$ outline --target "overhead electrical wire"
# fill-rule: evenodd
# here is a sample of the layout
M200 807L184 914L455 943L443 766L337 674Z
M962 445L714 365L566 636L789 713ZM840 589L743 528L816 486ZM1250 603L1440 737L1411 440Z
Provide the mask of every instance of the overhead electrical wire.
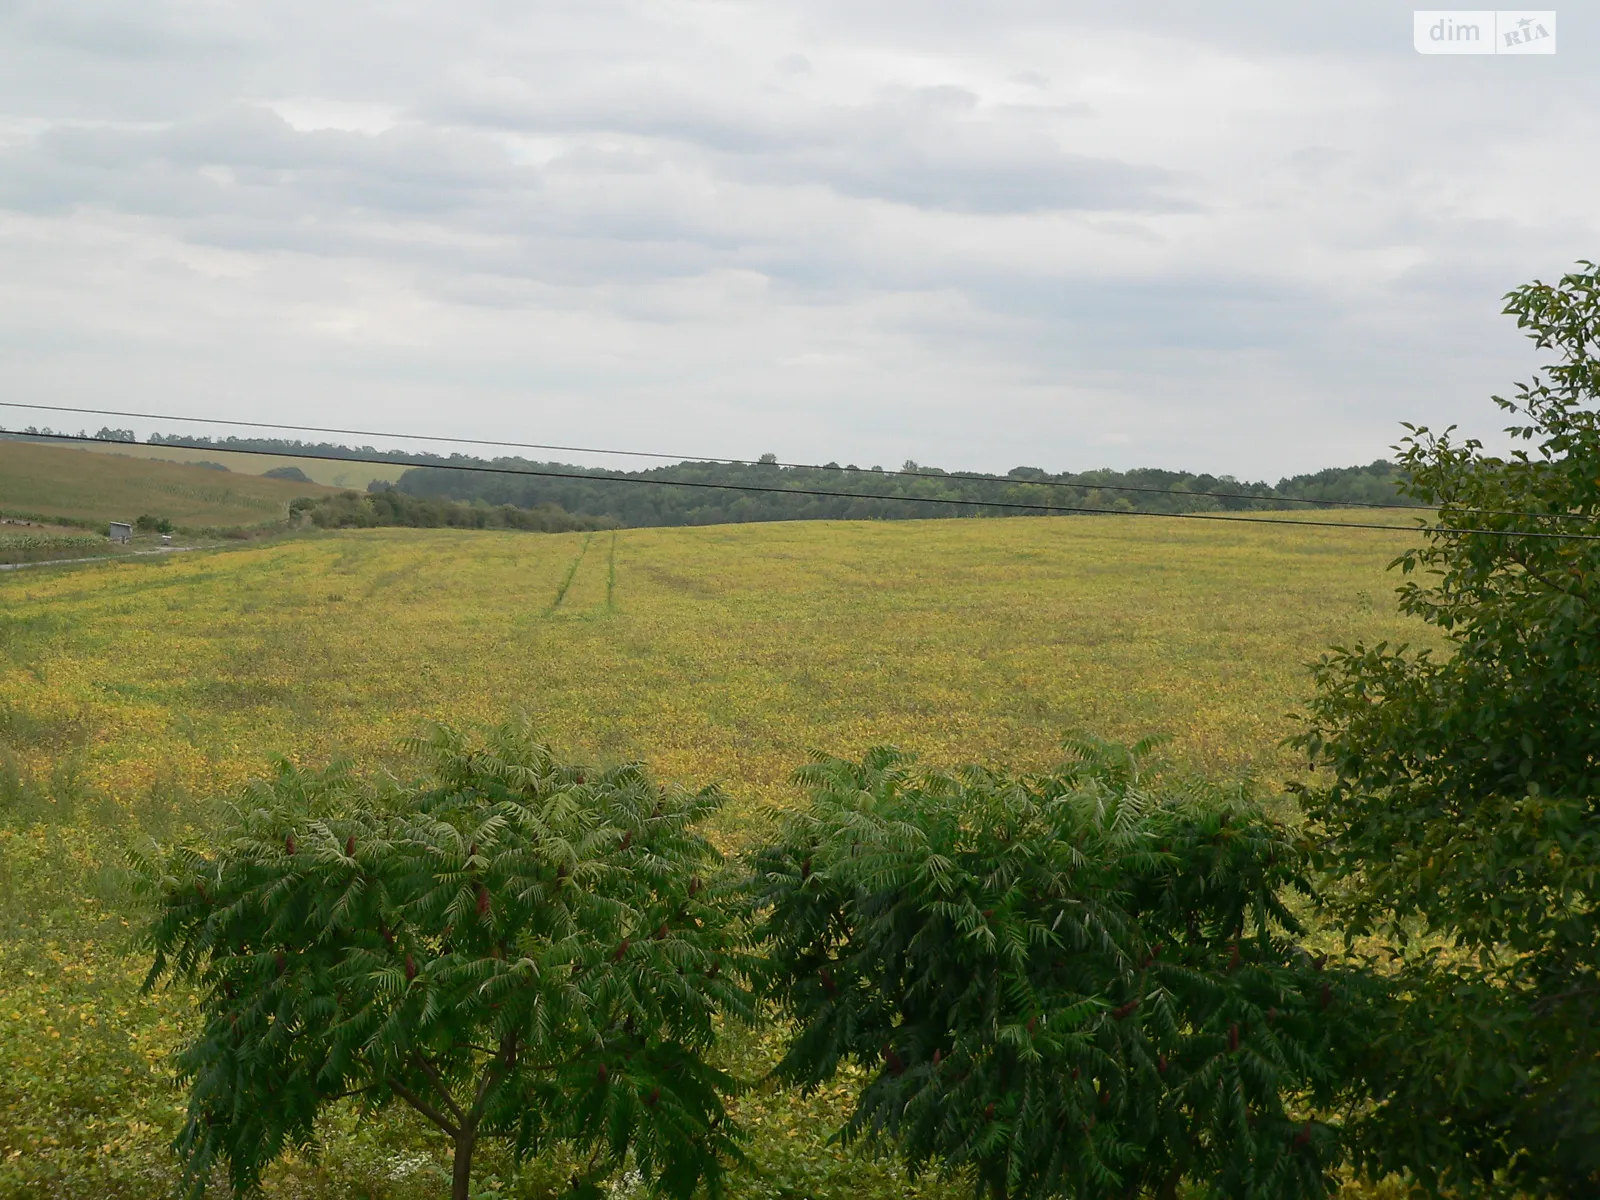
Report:
M746 484L662 479L494 466L485 464L421 464L373 455L350 454L331 461L448 470L519 477L546 478L794 496L808 496L912 504L1032 511L1044 514L1072 514L1228 522L1404 532L1589 541L1600 541L1600 535L1541 531L1459 528L1422 524L1414 526L1209 513L1169 513L1002 501L956 500L933 497L903 496ZM24 433L23 437L111 446L120 443L87 435ZM296 451L251 449L234 452L276 457L304 459L311 456Z
M664 460L674 462L710 462L731 465L767 465L795 469L851 471L882 477L902 477L1003 483L1045 487L1319 505L1334 508L1362 508L1405 511L1434 511L1426 505L1259 495L1211 490L1174 492L1167 488L1053 480L1038 480L970 473L915 470L890 470L775 461L764 464L757 460L535 443L444 435L416 434L170 414L0 401L0 407L107 417L118 417L155 421L174 421L257 429L438 442L450 444L595 455L612 455ZM1587 519L1568 514L1541 514L1490 509L1466 509L1475 513L1543 519ZM329 457L308 453L299 457Z

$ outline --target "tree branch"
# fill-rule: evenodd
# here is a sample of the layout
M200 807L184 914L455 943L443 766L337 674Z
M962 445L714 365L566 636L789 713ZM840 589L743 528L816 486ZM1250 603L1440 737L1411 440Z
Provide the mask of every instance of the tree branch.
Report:
M447 1119L433 1107L402 1084L396 1081L389 1081L389 1088L420 1113L434 1123L453 1139L459 1139L462 1131Z
M466 1116L454 1100L449 1088L436 1068L426 1056L418 1052L413 1056L442 1096L451 1113L463 1126L467 1123Z
M1563 1002L1589 995L1600 994L1600 986L1585 986L1539 998L1533 1005L1534 1011L1544 1011Z
M482 1115L487 1092L500 1072L509 1072L515 1060L517 1035L514 1029L502 1036L499 1054L486 1065L476 1089L470 1114L466 1121L468 1128L475 1128Z
M1513 548L1508 551L1508 557L1523 569L1526 574L1552 591L1578 601L1592 611L1600 611L1595 602L1586 592L1572 589L1549 577L1546 573L1531 566L1525 555Z

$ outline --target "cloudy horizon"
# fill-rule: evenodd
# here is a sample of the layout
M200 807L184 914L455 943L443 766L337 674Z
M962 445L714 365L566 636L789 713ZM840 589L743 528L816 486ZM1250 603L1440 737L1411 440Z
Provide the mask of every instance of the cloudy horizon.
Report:
M1103 7L1010 0L987 5L697 2L240 4L218 0L0 0L0 400L744 458L1058 470L1150 466L1268 478L1383 457L1411 421L1494 440L1505 419L1491 403L1542 361L1500 310L1503 292L1600 254L1595 205L1600 94L1595 19L1560 9L1560 53L1544 58L1419 56L1411 47L1411 8L1369 1L1287 7L1249 0L1204 9L1158 0ZM0 408L0 425L128 425Z

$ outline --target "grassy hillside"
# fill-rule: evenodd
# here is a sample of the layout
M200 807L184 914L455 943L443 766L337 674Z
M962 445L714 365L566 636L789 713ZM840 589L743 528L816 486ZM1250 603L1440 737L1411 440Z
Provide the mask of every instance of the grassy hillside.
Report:
M76 448L0 439L0 513L19 513L99 523L114 520L131 521L143 513L166 518L181 526L253 526L284 517L289 501L299 495L332 493L333 488L225 473L200 467L158 462Z
M162 1065L185 1014L181 996L137 997L141 960L127 953L125 904L111 871L120 837L142 828L167 836L207 820L203 797L258 773L275 750L315 763L343 750L375 764L423 719L490 720L519 705L535 714L557 742L588 758L643 757L663 774L692 784L720 780L734 797L721 838L737 846L767 803L790 801L789 775L813 746L848 754L888 740L940 761L1050 762L1061 731L1075 726L1118 737L1168 729L1178 759L1216 772L1255 769L1271 787L1295 766L1279 745L1307 683L1301 664L1334 640L1417 637L1393 612L1384 564L1408 543L1408 534L1174 523L1111 517L893 523L810 523L552 535L379 529L181 557L0 577L0 1102L0 1196L162 1196L178 1108ZM822 1144L838 1100L759 1092L743 1103L755 1130L752 1167L736 1179L737 1197L956 1195ZM294 1160L273 1177L276 1196L422 1198L439 1188L403 1121L397 1132L334 1130L322 1166ZM740 1049L746 1071L767 1049Z
M190 449L179 446L116 442L107 442L102 444L79 443L93 452L115 454L142 460L187 463L213 462L228 467L231 473L258 476L272 469L288 466L298 467L313 481L327 486L364 491L374 479L390 482L397 481L407 468L321 458L266 455L207 448Z

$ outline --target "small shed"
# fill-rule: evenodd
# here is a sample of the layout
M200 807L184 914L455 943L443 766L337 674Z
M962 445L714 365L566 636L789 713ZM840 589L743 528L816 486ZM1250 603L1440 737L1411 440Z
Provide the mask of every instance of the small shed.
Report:
M128 523L109 522L109 540L113 543L127 544L131 542L132 525Z

